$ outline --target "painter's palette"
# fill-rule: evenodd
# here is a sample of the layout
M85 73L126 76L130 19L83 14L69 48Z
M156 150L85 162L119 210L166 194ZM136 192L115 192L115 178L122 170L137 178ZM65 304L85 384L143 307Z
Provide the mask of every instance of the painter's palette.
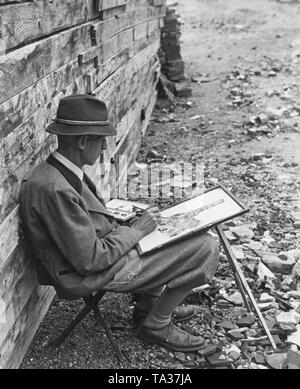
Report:
M117 199L113 199L106 204L107 209L117 221L125 222L136 216L137 212L143 211L149 208L149 206L150 205L137 202L134 202L126 200Z

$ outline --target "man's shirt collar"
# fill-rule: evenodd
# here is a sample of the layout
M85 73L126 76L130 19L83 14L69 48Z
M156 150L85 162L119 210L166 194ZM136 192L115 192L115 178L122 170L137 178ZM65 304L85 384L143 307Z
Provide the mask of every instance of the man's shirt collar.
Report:
M84 173L82 169L81 169L73 163L68 159L58 152L56 151L54 151L53 156L55 158L70 170L82 181L83 179Z

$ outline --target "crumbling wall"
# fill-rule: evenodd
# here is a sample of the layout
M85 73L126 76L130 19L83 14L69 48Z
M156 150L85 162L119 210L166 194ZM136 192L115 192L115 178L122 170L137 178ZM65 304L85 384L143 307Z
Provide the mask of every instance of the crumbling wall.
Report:
M186 79L185 72L185 67L183 59L181 53L181 44L180 40L181 34L181 27L182 23L180 17L176 12L176 8L170 4L166 10L166 15L164 19L164 25L161 31L161 48L159 52L159 55L162 66L162 73L171 81L178 82L182 81Z
M162 88L159 89L161 96L167 95L168 98L170 98L169 92L178 97L188 97L192 95L192 89L185 71L185 64L181 54L181 36L182 34L181 27L183 23L180 16L176 11L177 7L177 3L173 3L167 2L166 15L164 19L164 25L161 31L161 46L158 54L162 68L161 83Z

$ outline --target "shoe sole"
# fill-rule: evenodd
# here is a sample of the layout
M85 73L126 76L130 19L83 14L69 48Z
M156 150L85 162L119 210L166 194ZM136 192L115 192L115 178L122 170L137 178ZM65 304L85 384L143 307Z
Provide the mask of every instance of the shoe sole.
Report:
M138 335L140 339L148 342L154 344L158 344L166 348L170 349L174 351L183 352L191 352L199 350L204 348L207 346L207 342L205 342L201 345L188 347L188 348L174 346L168 342L161 340L154 340L143 335L143 336Z

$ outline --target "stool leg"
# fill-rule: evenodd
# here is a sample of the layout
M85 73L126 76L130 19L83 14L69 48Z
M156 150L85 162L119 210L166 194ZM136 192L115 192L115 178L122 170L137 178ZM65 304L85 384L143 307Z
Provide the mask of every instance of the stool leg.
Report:
M76 327L91 310L93 308L89 306L86 306L76 317L64 331L59 336L59 337L54 340L49 342L49 344L50 346L59 347L63 342L66 338Z
M125 362L125 357L123 353L120 349L113 336L110 329L107 325L105 320L98 306L94 308L94 310L95 314L103 327L111 343L114 350L119 361L120 363Z
M63 343L66 338L77 326L91 310L95 308L102 297L104 295L100 293L88 299L84 298L86 305L65 330L54 340L49 342L50 347L51 346L58 347Z
M97 304L93 309L94 314L95 324L96 325L99 319L97 313ZM85 297L83 297L83 301L84 300L86 305L89 305L91 303L91 299L93 298L92 294L91 296Z

